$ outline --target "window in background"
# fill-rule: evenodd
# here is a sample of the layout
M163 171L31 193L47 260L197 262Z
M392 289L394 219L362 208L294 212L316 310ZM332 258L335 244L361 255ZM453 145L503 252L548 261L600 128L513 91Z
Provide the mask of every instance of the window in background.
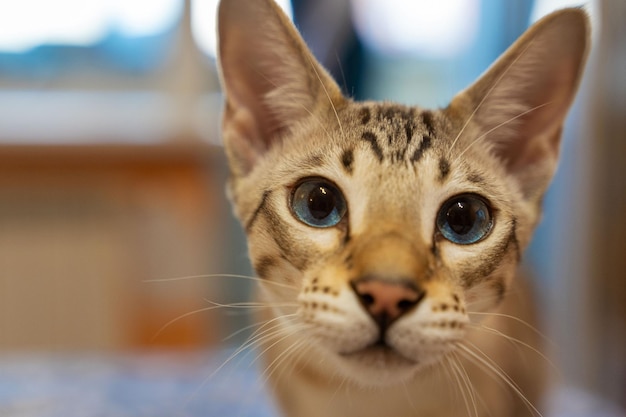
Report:
M376 52L384 54L411 54L427 58L448 58L456 56L471 45L478 33L480 0L453 0L433 2L429 0L353 0L353 17L357 31L366 44Z
M4 77L48 78L73 70L123 71L141 73L152 70L162 62L181 14L183 2L179 0L92 0L88 1L78 0L21 0L10 2L3 2L0 6L0 74Z
M374 99L386 99L430 107L445 106L454 94L472 82L526 28L532 3L527 0L493 1L473 0L469 1L453 0L441 0L437 2L418 0L409 2L398 0L351 0L353 8L353 17L357 31L367 50L367 70L364 97Z

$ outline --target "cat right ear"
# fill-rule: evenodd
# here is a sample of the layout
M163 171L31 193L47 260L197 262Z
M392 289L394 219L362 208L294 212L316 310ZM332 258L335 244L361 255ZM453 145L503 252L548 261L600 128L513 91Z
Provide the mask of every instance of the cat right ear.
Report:
M464 149L485 144L502 162L507 172L519 185L524 197L529 201L539 202L556 168L562 128L566 114L575 95L583 70L589 45L589 19L582 9L564 9L541 19L511 46L485 74L470 87L455 97L447 111L465 121L465 127L469 121L479 127L477 136L460 136L459 148Z
M225 99L222 134L232 173L236 176L244 176L250 172L258 160L300 122L325 108L338 107L344 99L338 86L315 59L286 15L272 0L222 0L219 7L218 24L220 74Z

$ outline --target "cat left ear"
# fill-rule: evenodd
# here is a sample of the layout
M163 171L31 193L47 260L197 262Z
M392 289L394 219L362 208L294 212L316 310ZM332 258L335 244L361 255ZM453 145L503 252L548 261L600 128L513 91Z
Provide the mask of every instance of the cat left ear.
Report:
M503 162L509 174L516 179L527 200L539 202L551 179L557 164L561 132L565 117L575 95L582 73L587 54L589 39L589 18L582 9L565 9L547 16L533 26L505 52L501 58L474 84L454 98L447 111L451 116L478 128L466 128L474 137L464 135L457 145L461 151L471 146L478 146L484 141Z
M272 0L222 0L219 7L218 24L220 74L226 101L223 119L223 137L232 172L236 176L244 176L251 171L258 159L297 124L327 108L337 107L345 100L335 82L315 59L286 15Z

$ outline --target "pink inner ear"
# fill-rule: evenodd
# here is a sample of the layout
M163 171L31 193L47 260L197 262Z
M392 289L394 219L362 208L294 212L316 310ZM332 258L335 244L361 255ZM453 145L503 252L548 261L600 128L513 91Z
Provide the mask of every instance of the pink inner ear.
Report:
M560 136L565 117L575 94L582 71L587 49L587 19L582 11L574 9L554 13L536 24L505 53L484 76L459 97L459 103L473 103L469 111L474 113L471 121L480 128L479 139L496 146L490 148L503 160L508 172L516 178L526 196L537 196L543 193L555 169L559 150ZM465 138L470 142L477 138Z
M290 47L279 13L271 3L266 1L246 2L229 1L220 3L219 16L219 60L223 88L226 101L226 107L223 117L224 142L235 174L247 174L253 167L256 162L269 148L272 140L276 140L281 126L266 100L268 93L282 84L277 70L280 66L281 55L285 57L294 56L294 51Z
M587 52L588 21L583 11L576 9L568 9L548 16L529 29L478 81L455 99L452 107L466 114L463 123L472 122L474 137L462 136L459 146L461 150L474 146L485 146L490 149L502 160L507 171L518 183L525 196L530 199L539 199L544 192L555 170L558 157L561 132L565 117L578 87Z
M311 54L290 21L276 4L269 0L242 1L241 0L221 1L219 12L219 61L227 105L223 121L225 146L231 159L240 165L237 173L245 174L251 170L255 162L271 147L273 142L283 140L286 132L315 112L323 111L321 102L328 107L330 98L321 101L320 92L324 91L337 100L341 97L340 90Z

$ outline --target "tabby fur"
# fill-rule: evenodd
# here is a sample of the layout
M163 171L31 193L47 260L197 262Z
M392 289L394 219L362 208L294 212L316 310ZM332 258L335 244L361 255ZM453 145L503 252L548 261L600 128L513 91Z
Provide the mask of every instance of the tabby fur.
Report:
M537 333L533 328L533 305L517 265L540 218L542 198L556 168L563 122L576 91L585 62L588 40L588 18L582 9L563 9L537 22L472 85L457 95L446 108L431 110L387 102L356 102L346 96L311 54L287 16L270 0L222 0L219 9L219 62L225 98L223 138L231 172L228 190L236 213L247 233L250 258L259 277L258 300L266 307L259 317L263 323L255 334L265 364L264 373L285 417L529 416L539 414L546 362L541 356ZM436 224L437 214L446 200L461 194L478 195L487 202L494 220L488 234L478 242L460 245L445 239ZM336 186L346 199L347 212L334 227L314 228L299 220L292 209L293 191L305 178L321 178ZM398 317L385 323L383 332L355 289L355 282L374 276L380 298L390 296L400 278L421 295Z

